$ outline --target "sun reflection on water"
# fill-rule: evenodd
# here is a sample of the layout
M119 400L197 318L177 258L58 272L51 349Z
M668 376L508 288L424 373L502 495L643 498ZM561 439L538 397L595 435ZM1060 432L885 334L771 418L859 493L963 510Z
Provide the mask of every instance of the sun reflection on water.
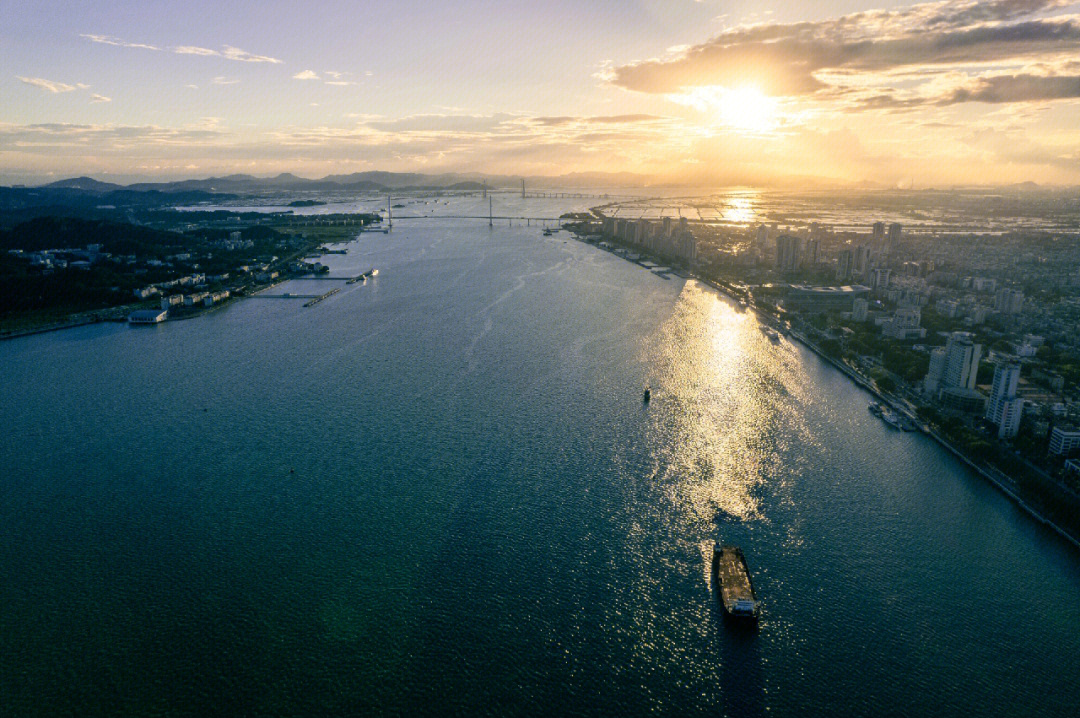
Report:
M770 442L787 409L783 362L776 347L763 338L752 315L738 312L711 291L694 282L687 283L671 317L647 352L652 374L651 384L662 401L656 402L653 429L658 435L658 478L669 500L694 521L713 522L719 513L743 521L763 518L757 489L773 471L777 453Z
M757 217L753 202L750 198L736 196L729 200L730 204L723 209L723 219L727 221L742 224L749 224L755 221Z

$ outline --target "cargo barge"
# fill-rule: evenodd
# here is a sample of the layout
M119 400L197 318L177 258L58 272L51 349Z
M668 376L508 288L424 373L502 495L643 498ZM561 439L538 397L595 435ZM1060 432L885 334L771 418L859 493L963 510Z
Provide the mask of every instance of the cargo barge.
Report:
M756 623L760 610L760 604L756 597L744 555L739 547L727 545L714 545L712 568L713 583L726 614L731 618Z

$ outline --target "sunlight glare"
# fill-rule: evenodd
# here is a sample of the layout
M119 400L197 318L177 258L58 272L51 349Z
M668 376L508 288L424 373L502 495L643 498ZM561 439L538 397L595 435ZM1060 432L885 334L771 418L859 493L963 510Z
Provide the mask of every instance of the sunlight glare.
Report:
M765 95L757 87L745 86L736 89L724 90L721 94L719 108L720 116L723 123L737 129L756 132L763 132L772 128L776 122L776 100Z

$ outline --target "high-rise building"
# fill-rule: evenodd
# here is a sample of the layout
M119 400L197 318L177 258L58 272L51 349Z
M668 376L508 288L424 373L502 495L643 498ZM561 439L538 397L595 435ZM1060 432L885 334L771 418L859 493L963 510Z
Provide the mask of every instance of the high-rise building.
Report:
M850 280L853 273L854 252L850 249L844 249L839 254L837 272L837 280L843 282Z
M888 287L891 274L891 269L877 268L872 271L870 275L872 289L884 289Z
M801 261L801 240L797 237L790 235L784 234L777 237L776 264L776 268L782 271L793 271L799 268Z
M983 346L972 341L973 335L966 332L953 332L947 341L946 348L946 362L942 378L942 387L974 390Z
M857 246L854 251L854 256L852 269L853 275L864 276L870 271L871 257L871 252L869 247L863 246Z
M1024 400L1016 397L1016 390L1020 372L1020 365L1013 363L1000 363L995 368L992 391L988 401L985 416L989 422L998 426L998 438L1011 438L1016 436L1019 427L1024 405Z
M931 351L930 358L929 369L924 381L923 390L926 395L931 396L936 396L941 386L941 382L943 378L947 361L947 350L943 347L937 347Z
M635 243L641 246L646 246L651 235L651 223L647 220L643 219L639 219L636 224L635 239L634 238Z
M889 225L888 230L887 240L890 253L894 254L899 251L902 231L902 225L899 223L893 223Z
M877 243L881 243L885 237L885 224L879 221L874 223L872 227L872 240Z
M869 303L865 298L858 297L853 300L852 315L852 320L859 322L864 322L868 319Z
M1022 311L1024 300L1024 293L1020 290L1008 288L1003 288L998 290L995 296L995 310L1001 313L1013 315L1018 314Z
M802 259L803 265L816 265L818 261L819 245L819 240L815 238L806 241L803 253Z

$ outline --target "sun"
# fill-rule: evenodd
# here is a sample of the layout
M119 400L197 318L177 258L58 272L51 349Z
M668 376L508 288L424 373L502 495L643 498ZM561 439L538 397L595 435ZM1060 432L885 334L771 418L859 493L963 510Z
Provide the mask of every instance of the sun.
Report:
M744 86L739 88L721 90L718 98L719 119L726 125L739 130L753 132L765 132L773 128L777 121L777 101L766 95L754 86Z
M743 133L768 133L780 123L780 109L778 100L763 93L757 86L748 84L730 88L722 86L703 86L679 93L667 95L672 101L692 107L712 118L713 122Z

